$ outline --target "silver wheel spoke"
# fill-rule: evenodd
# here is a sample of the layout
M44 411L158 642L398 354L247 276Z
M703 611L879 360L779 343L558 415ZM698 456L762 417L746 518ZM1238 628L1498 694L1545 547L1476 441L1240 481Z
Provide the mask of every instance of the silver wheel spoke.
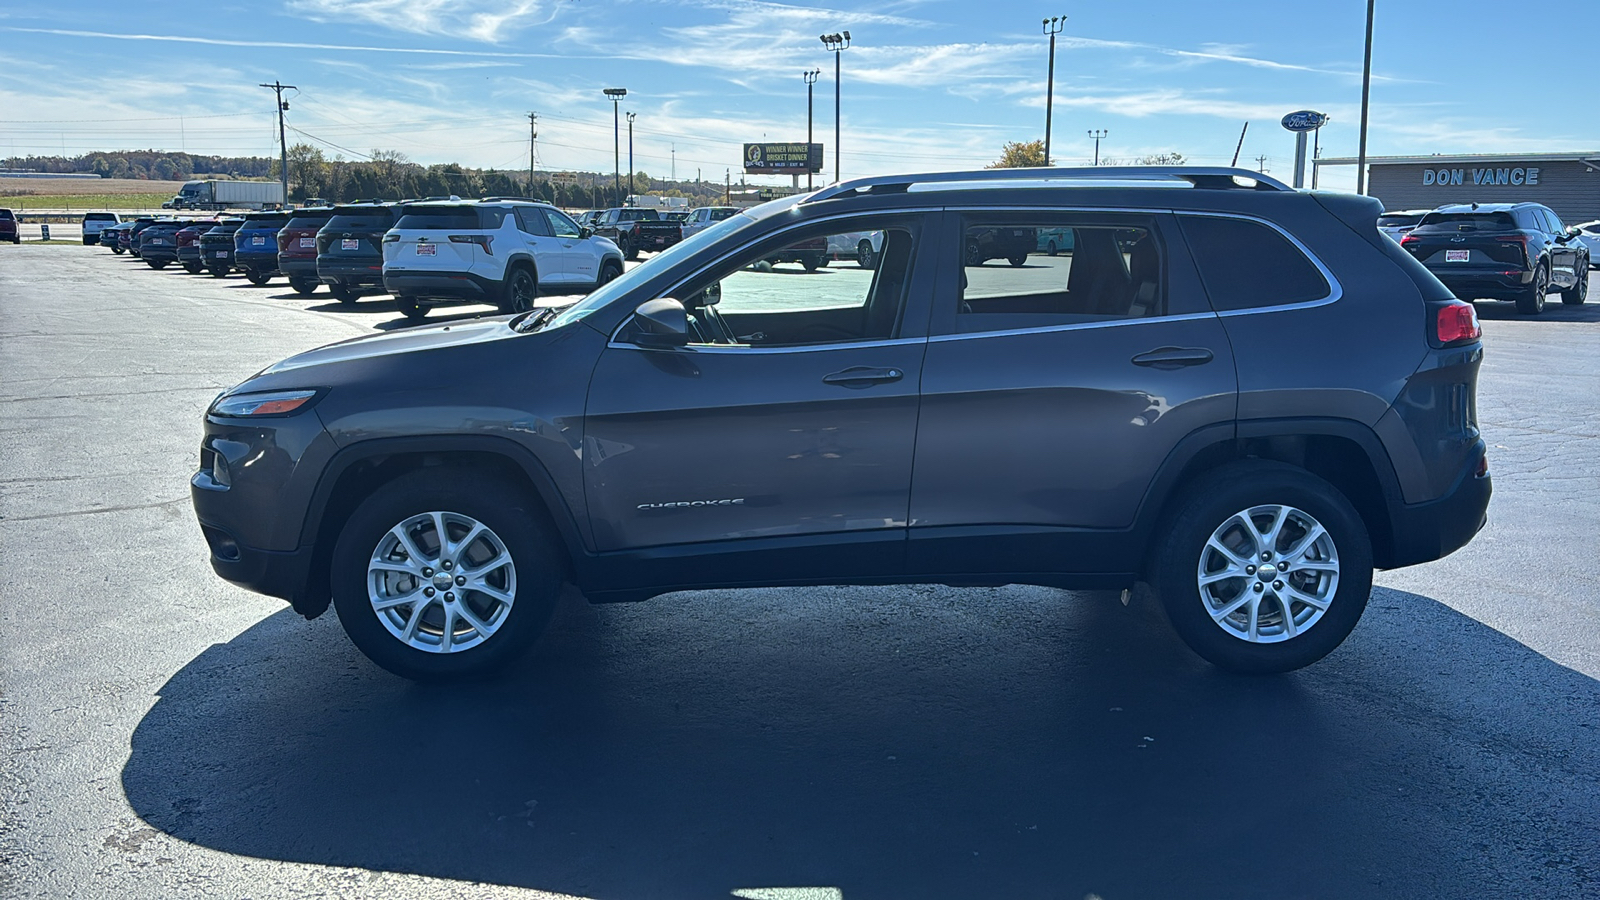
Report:
M455 564L459 566L461 562L457 557L469 549L481 534L488 529L480 523L474 523L466 536L459 542L455 544L450 557Z
M421 567L420 563L414 563L409 560L403 563L386 560L374 560L369 565L369 569L375 571L392 572L420 577Z
M1249 564L1250 561L1240 556L1224 545L1214 536L1207 544L1208 548L1215 551L1227 558L1234 566L1242 570L1244 566Z
M470 590L484 594L494 599L507 604L511 603L514 599L512 595L497 588L492 587L481 582L470 582L462 590Z
M420 602L414 604L411 614L406 623L401 635L402 640L409 642L415 639L417 630L421 622L424 610L432 603L431 598L425 598Z
M484 575L505 565L509 565L511 561L509 554L502 551L485 563L470 569L465 569L460 572L472 580L480 579Z
M441 563L451 558L451 550L446 526L441 513L433 512L430 516L436 532L439 544L438 559Z
M456 608L456 614L465 621L480 635L487 638L491 632L491 628L475 616L468 608L465 604L458 604Z
M440 637L440 652L451 652L453 641L453 634L455 623L455 614L454 610L455 604L446 602L442 607L444 615L444 622Z
M1321 612L1328 608L1330 602L1318 598L1290 586L1286 585L1282 593L1295 602L1301 603Z
M515 562L506 545L491 528L467 515L446 509L414 514L389 530L368 560L368 596L374 616L393 637L417 651L444 654L465 652L493 638L504 624L515 599L517 587ZM437 534L438 556L425 555L418 542L429 528ZM488 561L468 569L464 558L475 552L489 555ZM466 604L468 590L482 595L475 608ZM460 540L451 540L449 529L452 525L463 534ZM406 560L393 558L403 553Z
M1321 572L1330 572L1337 573L1339 570L1339 563L1328 561L1311 561L1309 562L1299 562L1294 565L1293 571L1300 572L1308 571Z
M1259 636L1260 594L1251 594L1249 599L1247 638L1254 642Z
M1277 551L1277 542L1289 512L1289 507L1279 506L1272 523L1267 532L1261 534L1258 551Z
M412 603L425 599L423 591L419 589L407 594L373 601L373 608L380 611Z
M1231 615L1242 607L1251 600L1251 596L1248 591L1241 594L1238 598L1222 608L1211 613L1213 620L1219 621Z
M1195 575L1199 598L1212 620L1229 635L1250 643L1275 643L1293 639L1311 630L1327 611L1338 590L1340 566L1332 536L1315 518L1302 510L1283 504L1260 504L1226 517L1206 540ZM1293 535L1293 546L1281 553L1276 552L1285 535ZM1232 549L1231 545L1254 543L1253 548Z
M413 541L403 526L397 526L389 532L395 536L407 554L419 567L428 561L428 557L422 553Z
M1294 560L1303 556L1307 550L1311 548L1315 542L1325 535L1326 531L1318 524L1313 526L1303 538L1283 554L1286 559Z
M1228 579L1248 577L1243 568L1235 565L1221 571L1201 576L1198 583L1203 587Z
M1273 594L1279 605L1282 618L1282 627L1286 636L1292 637L1298 634L1291 609L1290 600L1285 596L1286 592Z

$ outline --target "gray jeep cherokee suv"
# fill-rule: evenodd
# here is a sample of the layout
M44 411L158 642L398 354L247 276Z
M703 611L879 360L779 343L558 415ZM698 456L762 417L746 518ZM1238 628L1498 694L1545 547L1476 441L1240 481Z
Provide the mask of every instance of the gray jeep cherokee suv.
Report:
M330 345L280 362L219 396L208 410L192 498L218 574L316 617L332 603L352 640L381 667L418 680L481 674L514 660L543 629L564 581L596 601L641 600L670 591L769 585L941 583L1112 589L1150 582L1187 645L1221 668L1252 672L1288 671L1323 658L1350 633L1366 606L1373 570L1436 560L1466 544L1484 523L1491 487L1474 401L1482 349L1475 314L1377 228L1380 205L1367 197L1294 191L1258 174L1229 169L991 170L856 180L750 209L714 225L566 308L396 331ZM871 268L843 262L810 273L758 264L785 248L839 234L869 234L880 249ZM962 247L995 229L1074 233L1069 252L973 262Z

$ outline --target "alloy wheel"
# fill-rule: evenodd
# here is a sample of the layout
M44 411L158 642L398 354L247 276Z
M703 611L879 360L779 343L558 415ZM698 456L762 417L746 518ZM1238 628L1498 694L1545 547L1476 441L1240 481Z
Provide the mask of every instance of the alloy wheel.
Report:
M493 530L472 517L449 511L433 511L414 515L395 525L380 539L367 565L368 599L381 624L394 637L411 648L432 653L453 653L473 649L489 639L503 626L512 607L517 590L515 565L507 545Z
M1197 578L1200 597L1211 620L1231 636L1252 643L1276 643L1289 640L1313 627L1326 613L1338 589L1340 566L1336 548L1329 532L1308 512L1284 505L1260 505L1234 513L1213 531L1200 555Z

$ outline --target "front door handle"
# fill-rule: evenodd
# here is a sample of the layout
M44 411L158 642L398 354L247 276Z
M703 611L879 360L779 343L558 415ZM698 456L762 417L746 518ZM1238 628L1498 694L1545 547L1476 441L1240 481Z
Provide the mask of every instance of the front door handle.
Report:
M865 387L872 384L898 381L904 377L904 372L897 368L879 368L855 366L828 375L823 378L825 383L851 387Z
M1215 356L1209 349L1199 348L1163 347L1134 356L1131 361L1137 365L1163 369L1174 369L1190 366L1201 365L1211 362Z

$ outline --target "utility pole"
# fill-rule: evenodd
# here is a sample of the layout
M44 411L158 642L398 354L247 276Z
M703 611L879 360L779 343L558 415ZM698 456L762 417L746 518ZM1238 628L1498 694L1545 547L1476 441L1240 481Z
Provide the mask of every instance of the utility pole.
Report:
M530 143L529 176L527 193L529 197L533 197L533 189L535 166L537 130L537 113L529 111L528 115L530 122Z
M636 191L633 139L633 127L636 116L634 112L628 112L626 116L629 126L629 143L630 177L628 187L628 195L633 195Z
M675 141L671 145L671 181L676 183L675 164Z
M1263 174L1267 174L1266 164L1267 158L1265 155L1261 155L1256 158L1258 163L1258 167L1257 171Z
M1101 129L1096 130L1090 130L1086 133L1095 141L1094 160L1093 166L1099 166L1099 152L1101 140L1108 135L1108 131Z
M1365 195L1366 187L1366 167L1372 48L1375 5L1375 0L1368 0L1367 13L1360 128L1359 138L1357 195Z
M809 148L813 142L813 105L814 85L820 74L820 69L814 69L803 72L803 78L807 88L807 142L808 168L807 191L813 190L813 173L809 164Z
M847 30L840 33L820 36L828 51L835 52L836 59L835 76L836 97L835 110L835 149L836 183L842 181L841 170L841 84L840 86L842 52L850 47L851 36Z
M257 85L262 87L274 89L277 100L278 119L280 134L280 175L286 204L288 197L288 179L284 114L289 108L288 103L282 100L282 91L286 89L293 90L299 90L295 85L284 85L275 80L274 83Z
M1053 80L1056 43L1056 37L1064 28L1067 18L1065 15L1043 19L1043 33L1049 35L1049 61L1047 83L1047 96L1046 129L1044 144L1045 166L1051 166L1051 149L1053 102Z

